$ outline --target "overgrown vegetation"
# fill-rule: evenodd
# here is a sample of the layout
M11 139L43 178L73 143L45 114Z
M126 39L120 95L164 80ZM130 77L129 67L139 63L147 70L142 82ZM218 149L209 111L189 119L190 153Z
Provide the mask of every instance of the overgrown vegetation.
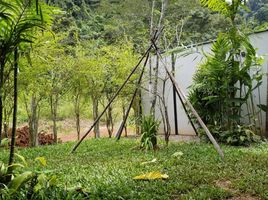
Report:
M225 162L222 162L212 146L205 144L199 144L171 143L166 147L164 141L159 140L159 150L145 152L132 148L139 144L139 140L121 140L118 142L108 139L93 140L84 141L76 154L68 154L74 143L69 143L52 146L42 147L27 149L21 149L18 153L25 157L29 162L29 167L39 171L42 167L36 167L34 159L37 157L45 157L47 161L46 169L56 175L61 188L75 188L80 187L87 191L92 199L190 199L225 199L233 197L248 197L264 199L268 198L267 168L268 156L267 151L268 147L267 144L261 144L247 148L223 147L226 157ZM135 176L153 171L158 171L169 176L168 180L142 181L132 180ZM5 150L1 155L1 159L5 162L8 155ZM152 160L156 158L156 162L147 162ZM52 191L51 195L55 195L57 190L53 193Z
M156 121L152 115L148 115L150 116L145 116L142 118L141 125L141 145L140 143L141 148L148 150L152 149L156 150L157 148L157 136L160 123L159 121Z
M235 22L238 13L244 4L244 1L237 0L229 4L225 2L219 3L216 1L203 0L202 3L215 11L219 11L230 20L231 24L226 33L222 33L218 36L217 40L213 45L211 54L206 55L206 61L200 65L194 77L194 84L192 85L189 97L194 106L198 111L203 119L211 128L220 141L235 145L239 145L248 144L254 140L254 134L261 134L258 129L261 125L257 119L261 110L256 112L253 97L253 91L261 85L262 75L261 63L263 58L257 56L256 51L243 31L239 30ZM248 122L244 122L247 115L249 119ZM245 109L245 104L247 109Z

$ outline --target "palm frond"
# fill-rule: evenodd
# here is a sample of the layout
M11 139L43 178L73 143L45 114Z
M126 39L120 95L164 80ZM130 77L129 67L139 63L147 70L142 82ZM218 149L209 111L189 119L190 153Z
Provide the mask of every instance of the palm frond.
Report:
M228 14L229 12L229 7L228 3L224 0L200 0L201 4L202 5L207 7L214 11L219 12L223 14Z

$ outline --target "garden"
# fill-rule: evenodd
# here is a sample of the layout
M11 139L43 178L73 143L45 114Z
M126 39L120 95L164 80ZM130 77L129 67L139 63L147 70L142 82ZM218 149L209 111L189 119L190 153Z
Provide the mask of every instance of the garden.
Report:
M268 2L264 0L253 1L239 0L191 0L186 2L181 0L126 0L122 1L97 0L65 1L19 0L0 0L0 151L0 199L183 199L216 199L249 200L268 199L268 148L267 137L268 111L267 102L262 102L262 88L267 79L265 71L266 55L258 55L257 50L249 37L253 33L267 31L268 13ZM185 93L176 77L176 62L178 58L192 54L193 44L197 44L210 40L211 46L209 53L202 51L204 58L197 66L190 85ZM178 134L178 125L175 121L175 133L171 125L172 117L166 88L173 88L173 99L178 98L182 109L195 134L187 142ZM171 64L166 59L169 55L171 59ZM144 104L146 97L149 104Z

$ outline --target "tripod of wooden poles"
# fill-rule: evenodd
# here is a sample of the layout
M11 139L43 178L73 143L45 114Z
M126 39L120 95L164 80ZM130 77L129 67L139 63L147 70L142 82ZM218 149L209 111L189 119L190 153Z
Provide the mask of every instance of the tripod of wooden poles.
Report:
M131 109L135 99L139 90L139 87L141 83L145 69L149 59L150 51L155 50L157 56L159 57L162 64L174 88L175 92L179 98L183 106L184 110L188 117L195 132L197 132L195 127L189 114L189 112L186 108L186 106L195 117L200 125L202 127L209 139L212 143L217 151L222 160L224 160L224 156L223 152L211 133L200 117L197 112L189 101L186 96L182 91L175 79L173 74L169 71L167 66L163 60L163 58L156 44L156 40L157 41L162 30L156 32L151 40L151 44L149 47L140 59L136 66L132 70L124 82L121 86L113 96L104 109L98 117L93 123L89 129L73 148L71 152L73 153L92 130L102 117L113 102L118 96L122 90L126 85L130 79L137 70L143 61L142 69L138 81L137 79L137 84L130 103L125 113L124 118L116 134L116 139L118 140L120 139L127 120Z

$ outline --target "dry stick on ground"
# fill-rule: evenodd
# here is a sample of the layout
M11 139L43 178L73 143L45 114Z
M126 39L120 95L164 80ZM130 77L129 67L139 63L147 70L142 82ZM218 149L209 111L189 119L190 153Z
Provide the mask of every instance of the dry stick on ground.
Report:
M141 58L138 63L132 70L128 77L127 77L125 81L117 91L111 99L110 101L99 116L98 117L93 123L89 129L86 133L80 140L73 148L71 152L73 153L78 147L81 143L91 131L95 126L101 118L105 113L106 111L113 102L115 99L119 94L124 87L140 65L144 59L150 52L153 47L153 44L150 45L150 46ZM162 30L162 28L160 31L156 31L154 36L152 40L151 41L155 42L158 38Z
M152 41L153 44L157 54L159 57L172 83L175 87L177 93L179 97L181 97L183 101L180 103L185 104L190 108L190 109L193 114L197 119L199 123L204 130L206 134L210 140L213 144L215 148L223 161L224 159L224 154L222 150L217 142L212 135L207 127L202 120L199 115L190 102L187 98L185 94L183 93L171 72L168 69L166 65L163 61L163 59L160 53L159 54L159 50L154 41Z
M131 109L134 102L136 96L138 92L140 83L141 83L142 79L145 69L145 67L147 64L150 54L148 52L146 59L144 63L143 68L138 81L136 87L135 91L132 97L132 99L126 112L124 116L123 122L121 124L116 135L117 140L119 140L121 136L125 125Z

